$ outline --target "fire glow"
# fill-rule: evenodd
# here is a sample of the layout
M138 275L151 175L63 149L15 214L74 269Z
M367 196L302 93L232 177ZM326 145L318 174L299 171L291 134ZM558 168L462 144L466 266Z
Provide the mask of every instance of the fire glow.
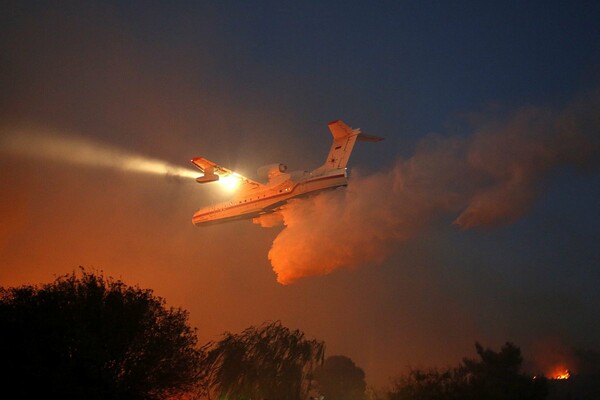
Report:
M569 370L560 368L555 370L550 374L550 378L554 380L565 380L570 378L571 374Z

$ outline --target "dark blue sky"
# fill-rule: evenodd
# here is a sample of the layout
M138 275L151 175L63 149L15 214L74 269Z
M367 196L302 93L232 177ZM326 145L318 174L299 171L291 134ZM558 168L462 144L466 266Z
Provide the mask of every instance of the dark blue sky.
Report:
M599 133L597 92L600 82L600 6L598 2L227 2L38 2L4 1L0 7L0 127L7 136L20 126L75 135L183 165L193 156L204 156L252 176L258 166L282 160L293 169L318 167L330 143L326 123L339 118L368 133L387 137L381 146L359 146L350 163L362 175L390 170L399 158L409 159L427 134L468 138L489 119L510 120L516 111L531 106L559 115L578 101L587 105L586 134L597 140ZM175 185L161 180L2 155L0 216L6 223L0 237L0 285L45 282L80 265L99 268L130 283L151 287L173 304L188 309L203 339L277 318L327 342L330 354L343 353L354 359L372 381L381 384L408 365L452 363L472 352L474 340L496 347L510 339L528 351L539 338L556 338L568 347L598 347L600 265L598 200L600 193L597 152L592 152L583 169L573 163L560 164L536 181L541 194L530 210L513 223L492 229L461 230L450 224L457 215L444 215L408 241L398 242L386 260L281 287L276 283L266 254L278 232L242 222L199 230L190 225L191 214L212 197L208 190L194 185Z

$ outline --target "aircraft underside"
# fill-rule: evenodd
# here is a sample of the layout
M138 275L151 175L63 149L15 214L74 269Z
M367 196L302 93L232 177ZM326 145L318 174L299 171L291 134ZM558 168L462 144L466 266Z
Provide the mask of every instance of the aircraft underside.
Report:
M198 226L204 226L237 220L254 218L267 213L275 211L291 199L305 197L326 190L347 185L346 171L342 170L335 173L320 177L310 179L302 182L296 183L288 190L278 189L274 189L274 193L266 194L257 194L256 197L248 197L204 208L198 211L194 216L192 222Z

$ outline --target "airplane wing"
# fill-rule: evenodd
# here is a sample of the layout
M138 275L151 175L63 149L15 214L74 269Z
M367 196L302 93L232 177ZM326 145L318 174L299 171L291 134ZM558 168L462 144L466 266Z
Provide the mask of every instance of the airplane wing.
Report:
M231 177L239 180L242 184L249 185L256 188L264 185L262 183L252 180L224 167L221 166L211 161L201 157L197 157L191 160L191 161L204 175L195 180L199 183L205 183L217 181L221 178L227 178Z

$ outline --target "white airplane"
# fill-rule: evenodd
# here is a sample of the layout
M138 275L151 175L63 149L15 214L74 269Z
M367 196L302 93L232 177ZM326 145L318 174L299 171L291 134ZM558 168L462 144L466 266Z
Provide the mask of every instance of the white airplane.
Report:
M312 171L301 171L286 173L288 167L283 164L271 164L258 169L258 175L268 179L268 183L261 183L245 177L204 158L198 157L191 160L204 174L195 180L199 183L206 183L218 181L227 186L238 189L231 201L212 205L202 208L195 213L192 220L193 224L197 226L205 226L234 220L255 218L264 214L274 212L291 199L309 195L325 190L347 185L347 176L346 165L353 149L356 140L376 142L384 139L380 137L367 135L361 133L360 129L353 129L340 120L327 124L333 136L333 142L326 161L323 165Z

